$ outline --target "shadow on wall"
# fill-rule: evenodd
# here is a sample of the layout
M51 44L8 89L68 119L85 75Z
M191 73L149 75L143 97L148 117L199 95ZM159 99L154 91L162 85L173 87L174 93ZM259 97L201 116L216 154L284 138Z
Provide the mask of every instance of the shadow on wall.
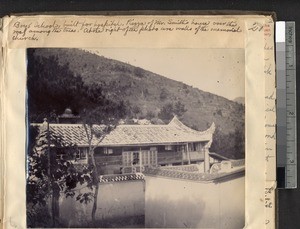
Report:
M245 220L245 178L241 177L217 183L211 182L197 182L152 176L146 176L145 210L145 226L152 228L226 228L230 229L237 228L243 228Z
M100 227L124 227L129 226L133 227L137 224L144 224L145 200L144 188L145 182L140 180L141 181L113 182L100 184L98 200L98 206L96 214L96 219ZM60 198L60 218L65 227L93 227L91 218L91 214L93 202L87 204L81 203L73 198ZM90 190L86 188L81 189L78 187L79 192L83 193Z
M181 199L182 200L172 201L167 195L163 195L160 200L156 199L151 201L152 208L155 209L155 214L162 216L158 218L156 217L149 221L148 219L146 227L151 225L151 227L165 227L161 225L165 225L170 228L174 227L191 228L198 228L199 223L202 219L205 208L205 202L201 200ZM162 206L168 206L168 209L173 209L168 211ZM187 219L185 216L187 213L189 216Z

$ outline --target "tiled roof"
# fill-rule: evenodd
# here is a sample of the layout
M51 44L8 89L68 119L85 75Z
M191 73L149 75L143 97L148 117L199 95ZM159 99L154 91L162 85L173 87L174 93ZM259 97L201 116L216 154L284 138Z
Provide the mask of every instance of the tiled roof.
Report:
M211 141L215 128L214 122L208 130L202 132L194 130L186 126L175 117L168 125L119 125L113 130L99 143L99 138L95 137L93 139L92 144L101 146L134 145L149 145L168 144L186 142L194 142ZM56 135L60 136L65 142L79 146L87 146L88 144L85 130L82 124L50 124L50 130ZM95 132L101 132L102 127L98 125L94 125ZM44 124L34 124L41 126Z
M200 165L194 164L192 164L190 165L173 166L165 166L161 168L164 170L175 170L179 171L192 172L198 172L200 171L199 166Z
M188 180L202 182L215 182L215 181L224 179L231 176L238 175L243 175L245 170L245 166L240 166L242 160L238 160L240 161L236 164L240 165L235 169L229 172L217 173L200 173L199 170L197 172L195 165L185 166L172 166L168 167L150 168L146 168L144 172L145 175L148 176L147 175L167 178L184 180Z
M100 176L100 183L117 182L127 181L140 180L144 180L144 175L141 173L137 173L133 174L124 174L108 175L104 175Z

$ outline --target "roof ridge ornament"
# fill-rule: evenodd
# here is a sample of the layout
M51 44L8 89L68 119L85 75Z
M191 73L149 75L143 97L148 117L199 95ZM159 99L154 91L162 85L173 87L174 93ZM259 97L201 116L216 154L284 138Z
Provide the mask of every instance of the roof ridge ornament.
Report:
M175 125L173 124L178 125L180 125L178 126L184 125L179 119L177 115L174 115L174 116L171 121L170 121L168 125Z
M207 132L213 134L215 132L216 126L214 122L213 122L209 128L208 130L207 128Z

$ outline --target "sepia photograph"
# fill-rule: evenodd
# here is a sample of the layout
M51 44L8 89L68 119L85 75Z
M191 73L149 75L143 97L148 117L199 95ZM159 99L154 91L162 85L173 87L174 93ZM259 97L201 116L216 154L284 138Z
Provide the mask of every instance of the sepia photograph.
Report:
M27 53L27 95L26 216L27 228L226 228L231 229L245 227L245 50L238 48L106 48L101 49L81 48L28 48Z

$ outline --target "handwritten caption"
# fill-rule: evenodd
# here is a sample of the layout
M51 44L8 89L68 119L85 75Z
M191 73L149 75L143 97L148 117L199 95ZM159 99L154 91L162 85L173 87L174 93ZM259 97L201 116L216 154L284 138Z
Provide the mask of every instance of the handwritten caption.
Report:
M157 19L149 19L125 18L127 19L113 20L72 20L38 21L31 22L25 21L17 21L12 24L12 40L27 40L38 41L41 36L49 36L53 34L107 34L111 35L117 33L126 36L131 33L140 34L151 32L157 32L161 31L171 33L175 31L187 32L196 35L200 33L207 32L241 33L243 28L234 20L221 21L189 19L167 19L163 20Z
M266 187L265 190L265 207L268 208L273 208L273 197L274 187Z
M265 85L265 159L266 163L265 178L266 179L264 196L265 216L265 228L274 228L275 222L275 207L276 173L276 108L276 100L275 77L274 47L273 30L274 26L273 22L270 18L269 21L265 23L261 30L264 34L264 38L265 42L264 47L264 59L265 63L264 67Z
M274 55L274 44L272 38L272 30L271 26L272 22L270 23L266 23L261 27L257 22L254 27L258 29L256 30L260 30L264 33L265 45L264 43L265 59L264 72L266 85L265 92L266 93L265 98L265 128L266 132L265 137L265 155L266 153L265 159L267 163L267 167L271 170L275 170L271 168L276 165L274 165L275 161L276 135L276 118L275 120L276 112L276 108L275 103L276 97L274 73L274 64L272 56Z

